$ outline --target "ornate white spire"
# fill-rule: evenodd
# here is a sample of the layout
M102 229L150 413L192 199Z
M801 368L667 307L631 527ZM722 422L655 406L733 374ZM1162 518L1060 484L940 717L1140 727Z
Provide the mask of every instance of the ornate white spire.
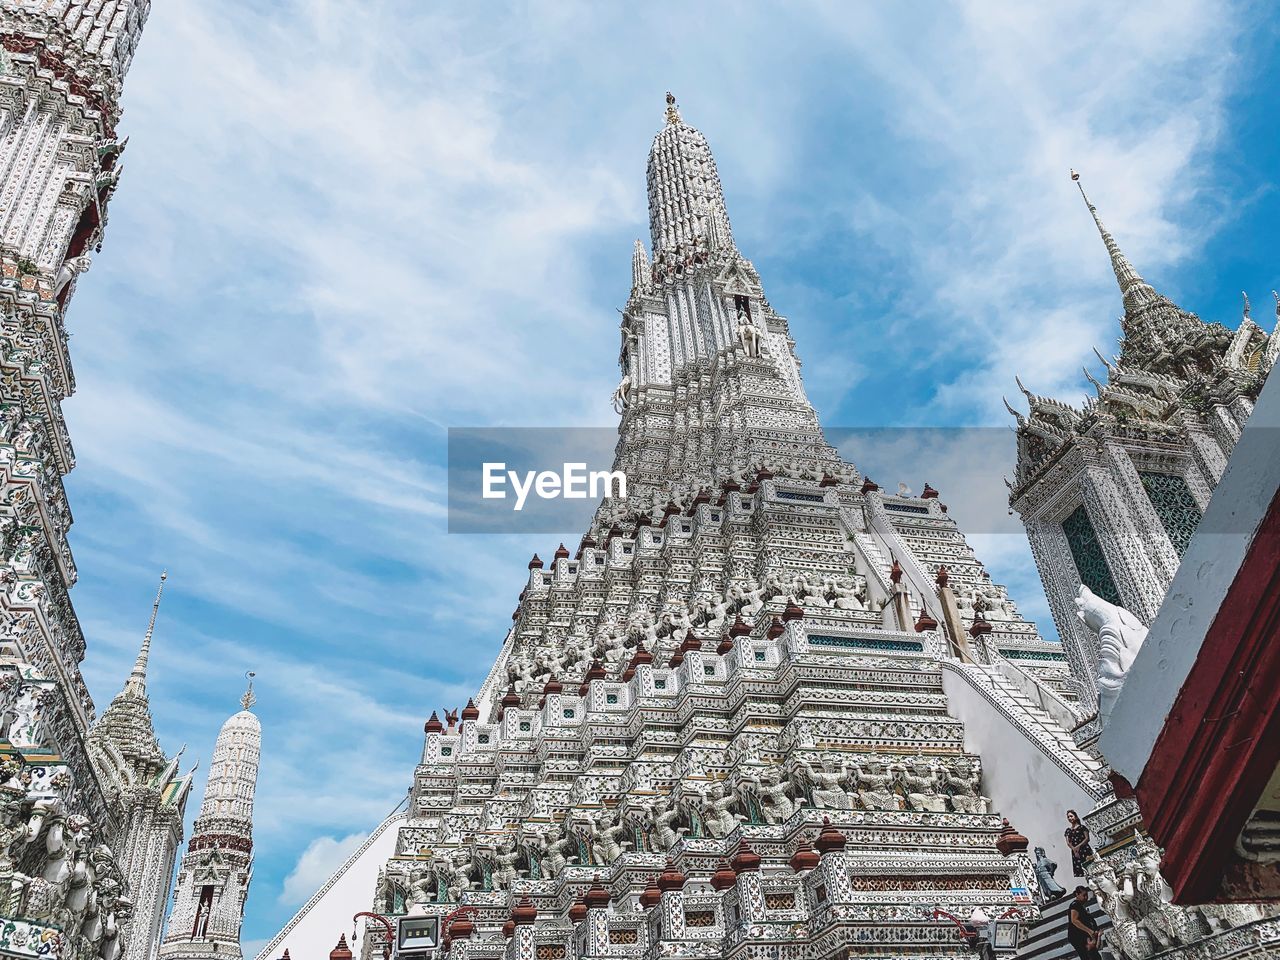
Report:
M634 245L632 263L632 290L641 289L649 280L650 268L649 260L642 241L637 238Z
M258 718L248 710L254 702L251 671L248 687L240 702L243 708L225 721L217 738L200 812L194 823L193 836L182 859L165 937L159 953L160 960L240 960L242 953L239 941L244 904L252 874L253 810L261 745L261 728Z
M714 219L720 247L732 247L733 242L719 176L709 145L703 134L683 121L672 93L667 93L666 124L654 139L648 162L648 192L652 247L655 260L668 259L682 260L699 251L706 253L710 248Z
M138 692L144 691L151 644L159 608L167 575L167 570L161 572L157 593L155 597L147 628L136 661L126 684L126 688L131 688Z
M1090 201L1085 192L1078 173L1073 168L1070 172L1072 181L1075 182L1086 205L1094 220L1109 255L1114 272L1122 293L1126 309L1132 309L1156 297L1156 292L1140 275L1120 249L1117 242L1101 220L1096 208Z

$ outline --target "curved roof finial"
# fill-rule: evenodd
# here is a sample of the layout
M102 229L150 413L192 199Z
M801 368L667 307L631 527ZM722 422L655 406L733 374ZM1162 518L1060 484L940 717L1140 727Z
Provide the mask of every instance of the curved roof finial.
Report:
M1093 351L1100 361L1101 361L1108 371L1108 373L1113 375L1115 371L1111 362L1106 359L1101 353L1095 345Z
M680 115L674 94L668 90L666 93L666 122L669 124L676 124L680 123L682 119Z
M163 570L160 576L158 589L153 604L149 620L139 652L129 678L126 685L141 689L145 687L146 676L152 639L165 582L167 578L167 570Z
M1243 305L1243 310L1242 319L1250 319L1250 304L1247 292L1242 291Z
M243 709L247 711L256 704L256 696L253 689L253 679L257 674L253 671L246 671L246 677L248 681L248 685L246 690L240 701Z

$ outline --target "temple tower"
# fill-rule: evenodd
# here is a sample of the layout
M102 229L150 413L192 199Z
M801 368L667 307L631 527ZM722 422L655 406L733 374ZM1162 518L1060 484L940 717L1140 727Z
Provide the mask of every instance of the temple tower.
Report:
M72 519L62 480L76 463L61 405L76 387L68 349L67 314L80 277L102 240L110 202L120 178L124 142L117 134L122 86L149 10L149 0L0 0L0 671L15 678L4 686L2 710L22 723L7 722L0 747L29 766L21 804L92 824L76 841L95 850L98 889L91 898L78 891L44 896L16 875L0 914L37 940L48 923L68 931L68 950L78 951L111 914L111 947L143 960L154 953L188 786L156 742L144 687L148 636L133 675L99 722L80 670L86 642L69 597L77 572L67 539ZM60 835L54 830L47 839L28 838L28 856L59 855ZM37 861L22 876L41 875ZM135 920L123 919L133 904Z
M240 960L240 934L243 910L252 874L252 849L253 807L261 743L261 725L251 709L255 700L251 681L241 701L242 709L225 722L217 739L201 809L193 827L193 834L180 866L171 912L159 957L186 960Z
M1092 711L1097 706L1098 639L1077 615L1076 599L1082 587L1148 623L1154 617L1275 358L1280 338L1263 332L1250 318L1247 295L1241 323L1235 332L1218 323L1207 323L1171 302L1140 275L1103 222L1073 170L1072 175L1103 242L1121 293L1123 309L1119 357L1098 356L1106 371L1105 383L1083 371L1096 393L1080 407L1035 394L1017 381L1029 409L1026 414L1009 407L1017 422L1017 464L1009 501L1024 523L1060 637L1068 654L1079 700Z
M108 205L121 173L119 160L124 144L116 138L121 87L149 9L149 0L110 0L89 4L32 0L0 0L0 639L7 650L56 684L58 722L51 724L56 749L81 787L77 792L83 811L111 837L119 832L117 816L91 772L85 744L95 709L80 672L86 644L68 594L77 574L66 536L72 521L62 480L76 462L60 405L74 390L65 317L80 274L89 267L89 254L101 243Z
M785 458L800 458L821 469L838 465L839 457L826 442L806 395L786 319L775 312L767 300L757 270L736 248L714 158L703 134L685 122L669 93L665 123L654 139L646 166L652 260L637 239L632 261L632 288L621 321L621 381L614 404L624 414L616 468L627 471L631 498L658 498L659 509L669 500L672 480L742 469L750 459L779 463Z
M579 544L532 558L502 650L475 698L460 709L431 714L395 852L379 873L372 908L385 916L451 918L442 942L448 958L661 956L963 956L970 949L939 916L1034 915L1025 847L1004 852L981 757L950 696L972 711L1000 711L1038 738L1082 804L1101 792L1096 761L1057 739L1077 718L1060 647L1044 641L976 558L936 489L919 476L920 494L882 490L829 445L803 387L795 344L732 233L720 179L705 136L685 122L671 95L647 161L651 248L638 241L630 253L631 290L621 321L619 432L614 463L628 478L628 498L601 503ZM382 928L368 926L363 956L381 954ZM272 957L290 945L288 929L271 942ZM1036 838L1052 844L1056 823Z
M105 782L119 784L119 792L113 799L120 824L119 834L110 841L134 904L124 943L126 955L137 960L152 960L158 947L178 845L182 840L184 812L195 770L179 774L180 751L171 759L166 757L155 735L146 687L148 661L159 607L167 574L162 574L141 648L130 676L89 733L87 747L95 768Z

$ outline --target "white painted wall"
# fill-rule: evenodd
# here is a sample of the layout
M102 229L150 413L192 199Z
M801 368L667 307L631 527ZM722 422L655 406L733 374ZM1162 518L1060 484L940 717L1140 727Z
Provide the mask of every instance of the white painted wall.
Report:
M1003 816L1030 841L1029 854L1038 846L1043 846L1051 859L1058 864L1056 880L1069 891L1084 880L1073 878L1070 853L1063 836L1066 826L1065 810L1075 809L1082 818L1096 803L1053 761L1035 745L960 674L944 668L942 675L949 713L964 723L966 749L982 757L983 793L992 799L993 811Z
M372 903L379 870L394 853L398 829L407 816L400 811L388 817L334 874L329 880L294 916L258 955L257 960L278 960L288 948L292 960L321 960L327 958L342 933L351 934L351 918L355 913L369 909ZM351 948L358 951L362 939L364 922L362 918Z

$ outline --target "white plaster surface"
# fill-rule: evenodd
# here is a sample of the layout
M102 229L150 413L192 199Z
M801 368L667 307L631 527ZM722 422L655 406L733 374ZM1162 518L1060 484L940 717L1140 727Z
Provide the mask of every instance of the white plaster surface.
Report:
M308 901L258 955L257 960L278 960L287 948L294 960L310 960L327 957L343 932L350 936L353 914L369 909L374 897L378 871L394 853L398 828L406 818L406 813L398 812L388 817L335 873L321 890ZM359 944L365 921L361 919L354 944Z
M1056 878L1068 891L1083 880L1073 879L1070 853L1063 836L1066 826L1065 810L1074 809L1082 816L1097 804L1071 778L957 672L943 670L943 687L948 699L948 711L965 725L965 749L983 757L983 793L991 798L993 811L1003 816L1030 841L1028 851L1034 855L1034 847L1042 846L1058 867Z

